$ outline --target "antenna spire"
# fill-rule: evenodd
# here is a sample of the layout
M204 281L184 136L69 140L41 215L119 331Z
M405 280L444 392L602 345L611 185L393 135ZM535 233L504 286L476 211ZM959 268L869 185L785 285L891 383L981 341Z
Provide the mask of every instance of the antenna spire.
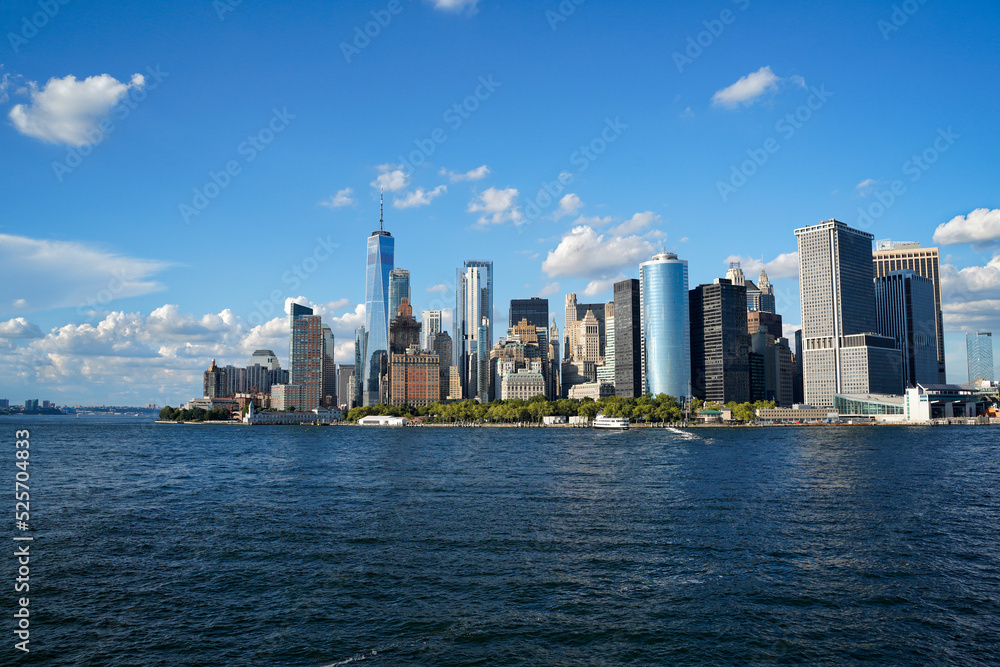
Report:
M380 231L384 231L383 228L383 206L384 196L383 189L384 188L380 187Z

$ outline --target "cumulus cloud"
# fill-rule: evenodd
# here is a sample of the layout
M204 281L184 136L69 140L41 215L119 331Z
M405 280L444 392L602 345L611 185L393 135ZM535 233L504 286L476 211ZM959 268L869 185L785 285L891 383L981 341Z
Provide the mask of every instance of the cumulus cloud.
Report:
M569 215L574 215L584 204L578 195L571 193L561 197L558 209L553 213L553 219L556 220Z
M764 264L760 259L739 255L731 255L723 261L726 266L733 262L739 262L744 273L749 279L755 281L762 267L766 269L769 279L798 278L798 255L796 251L789 253L782 253L773 260Z
M426 292L437 293L446 293L451 289L448 285L444 284L438 284L427 288Z
M18 317L4 322L0 322L0 338L15 339L26 339L41 338L42 334L38 326L22 317Z
M550 277L569 276L606 279L609 274L615 273L626 267L633 267L650 258L657 252L657 247L648 240L636 235L622 237L609 234L600 234L590 226L583 225L575 227L563 236L555 250L550 250L542 264L543 271Z
M547 283L539 292L538 295L543 298L559 293L560 289L560 283L558 282Z
M583 296L590 298L608 294L613 292L614 283L619 282L628 277L621 273L612 278L600 279L590 281L583 291Z
M962 243L981 243L993 241L1000 239L1000 209L993 209L981 208L973 211L966 216L957 216L948 222L938 226L933 237L934 242L941 245L950 245Z
M959 269L951 264L942 264L940 268L941 285L943 300L955 303L962 303L970 300L970 295L974 295L980 299L986 296L993 296L1000 297L1000 254L996 254L985 266L972 266Z
M395 208L402 209L429 205L434 199L447 191L446 185L440 185L430 191L426 191L422 188L418 187L415 191L407 193L401 198L396 198L393 203Z
M485 164L481 166L464 173L458 173L441 168L440 173L443 176L448 176L452 182L471 181L476 181L481 180L490 174L491 170Z
M350 188L346 188L338 191L337 193L326 200L320 202L320 205L330 208L337 208L353 204L355 201L352 196L354 191Z
M120 82L106 73L79 81L72 74L63 78L52 78L41 89L36 82L28 82L30 103L14 105L8 115L16 129L23 134L49 142L80 146L95 142L104 137L97 126L114 106L119 103L132 88L141 89L146 84L142 74L134 74L129 83Z
M611 233L618 236L625 236L639 233L649 226L662 222L660 216L650 211L644 211L646 212L636 213L633 217L610 230Z
M482 213L478 219L479 225L494 224L501 224L508 221L520 226L524 221L524 216L517 204L518 190L514 188L500 189L491 187L479 195L468 204L467 212Z
M716 92L713 96L712 101L714 105L732 108L751 105L760 99L766 92L774 92L778 90L783 79L774 74L769 66L764 66L757 71L744 76L733 84ZM800 77L796 76L789 79L794 84L804 87L806 82Z
M383 189L390 192L395 192L405 189L409 184L410 180L410 176L403 171L404 165L384 164L376 167L379 173L374 181L370 185L374 187Z
M16 300L23 300L25 295L16 293L31 288L31 302L25 302L21 309L30 312L62 307L94 307L106 305L118 299L143 295L164 290L164 285L150 278L171 266L169 262L128 257L77 242L43 240L0 233L0 283L8 286Z

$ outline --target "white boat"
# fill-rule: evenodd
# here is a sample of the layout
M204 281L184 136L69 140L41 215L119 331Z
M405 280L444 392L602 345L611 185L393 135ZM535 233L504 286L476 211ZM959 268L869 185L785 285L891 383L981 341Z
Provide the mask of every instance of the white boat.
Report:
M624 417L609 417L602 414L598 414L593 421L593 428L598 429L627 430L629 429L629 419Z

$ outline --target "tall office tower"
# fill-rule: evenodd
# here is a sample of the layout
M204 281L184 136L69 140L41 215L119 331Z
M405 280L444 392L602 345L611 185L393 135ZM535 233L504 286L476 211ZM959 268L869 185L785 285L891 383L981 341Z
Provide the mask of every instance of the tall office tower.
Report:
M449 398L450 388L450 381L452 366L451 362L453 358L453 342L451 336L446 332L438 332L434 338L431 350L435 352L439 357L440 391L440 399L444 400Z
M939 248L921 248L920 243L908 242L894 243L890 240L877 241L873 257L876 276L884 276L893 271L907 269L913 270L919 275L931 280L934 288L936 349L938 369L938 384L946 384L946 373L941 288L941 282L939 268Z
M523 319L527 319L532 326L539 327L547 327L549 314L548 299L533 297L528 299L513 299L510 301L509 322L509 326L514 326Z
M680 398L690 396L691 369L688 276L688 264L673 253L663 252L656 255L649 261L641 263L639 269L641 325L641 346L643 393L664 394Z
M421 349L430 351L435 349L434 347L436 336L443 331L442 326L442 310L425 310L421 312ZM451 357L449 354L448 363L451 364Z
M391 378L389 382L389 404L399 406L405 405L418 406L426 406L440 400L440 359L436 353L423 351L415 344L402 353L390 353Z
M225 372L217 367L214 358L209 368L204 372L203 381L203 397L208 398L224 398L228 396L227 389L227 376Z
M924 385L938 384L938 374L934 288L932 281L911 270L896 270L875 278L877 332L882 335L892 337L902 354L904 387L914 387L919 383Z
M616 348L614 322L615 317L614 312L614 302L607 303L605 312L606 316L605 322L606 328L606 340L603 364L597 368L597 382L604 384L609 384L614 386L615 380L615 366Z
M771 334L777 339L783 336L783 329L782 316L772 312L756 310L748 310L747 315L747 333L751 335L759 331L760 327L764 327L767 332Z
M323 340L323 381L321 397L321 405L328 407L337 407L337 381L335 355L335 337L329 326L324 324L321 328Z
M410 288L410 271L405 269L394 268L390 271L389 278L389 296L388 317L390 322L398 315L398 309L403 298L411 299Z
M550 400L554 400L561 395L562 382L561 381L561 365L562 361L560 349L560 345L559 330L556 322L556 318L553 316L549 329L548 338L548 354L550 369L548 394Z
M324 355L324 342L321 317L313 314L313 309L292 302L290 309L290 365L289 384L301 387L299 403L294 406L299 410L308 411L320 407L323 389Z
M803 362L803 346L802 329L797 329L794 334L795 345L794 364L793 387L793 404L800 404L804 403Z
M729 268L725 277L734 285L746 287L746 283L745 276L741 268L741 262L730 262Z
M355 363L353 373L354 380L351 388L352 392L352 399L353 407L359 407L364 405L364 363L367 358L366 350L367 342L367 333L364 326L355 329Z
M385 397L381 393L383 377L387 370L388 338L388 326L391 319L389 312L389 277L394 265L394 240L390 233L383 229L384 224L380 206L380 229L371 233L367 243L366 302L365 329L367 340L360 376L362 384L363 406L375 405L383 401Z
M493 328L493 261L471 260L464 262L464 267L457 270L453 344L455 357L455 364L459 372L463 395L467 398L473 398L487 402L486 390L489 378L483 378L485 384L480 383L478 376L479 365L485 363L488 369L488 353L492 346ZM480 341L479 336L485 332L486 341ZM474 382L470 377L470 372L477 375ZM486 355L485 359L479 354L484 348ZM483 330L484 320L487 326Z
M797 229L802 324L805 401L817 408L833 408L835 394L860 393L900 394L902 390L902 361L894 340L873 333L877 328L871 247L872 235L849 227L841 222L832 219L819 224Z
M755 296L754 307L749 309L763 312L772 313L776 313L776 301L773 288L763 267L762 268L756 285L757 291Z
M597 322L598 328L598 358L603 356L606 343L606 329L605 318L606 304L602 303L586 304L577 302L576 293L569 293L565 298L564 345L564 356L568 359L578 361L575 357L577 346L576 334L581 330L575 324L584 319L588 311L592 313Z
M420 347L421 325L412 315L412 310L407 297L403 297L398 310L398 315L391 320L389 336L389 350L391 354L405 354L410 347Z
M729 279L716 279L712 285L700 285L689 291L690 323L690 342L691 394L696 397L721 404L733 401L744 403L750 400L750 370L749 365L750 337L747 331L746 287L732 284Z
M979 379L992 381L996 380L993 361L992 336L991 332L983 331L967 333L967 353L969 382Z
M615 392L618 397L638 397L642 392L641 331L640 285L638 279L627 279L614 284L615 340Z
M481 321L476 338L475 371L475 382L469 383L477 389L473 397L482 402L489 402L493 398L490 391L489 355L491 347L490 343L491 319L484 316Z
M339 400L339 405L346 406L347 410L354 406L350 404L353 400L353 391L351 381L354 372L355 366L348 364L339 364L337 370L337 396Z

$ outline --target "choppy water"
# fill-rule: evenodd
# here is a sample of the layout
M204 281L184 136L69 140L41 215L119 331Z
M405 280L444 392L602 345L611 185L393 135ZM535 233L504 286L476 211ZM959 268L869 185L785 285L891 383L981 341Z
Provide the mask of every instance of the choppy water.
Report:
M615 433L551 429L391 429L158 425L143 421L58 418L2 420L0 426L13 451L14 428L31 428L32 582L31 665L139 665L546 664L998 664L1000 658L1000 430L985 427L717 429ZM0 646L0 662L14 665L15 651ZM14 565L9 556L2 567L12 580Z

